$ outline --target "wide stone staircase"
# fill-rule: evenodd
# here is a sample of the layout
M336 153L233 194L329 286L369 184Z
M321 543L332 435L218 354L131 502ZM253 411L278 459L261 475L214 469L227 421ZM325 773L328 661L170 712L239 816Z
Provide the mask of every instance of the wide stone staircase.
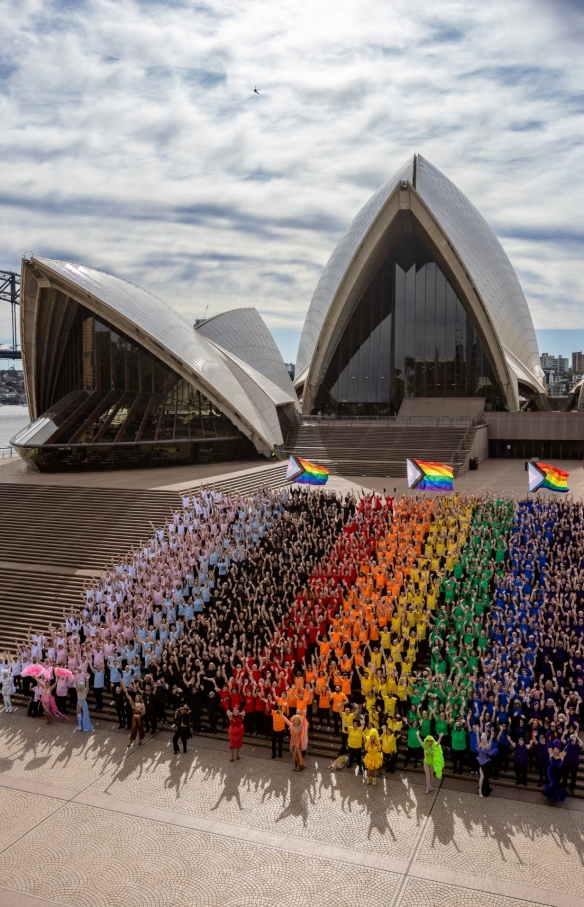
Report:
M151 535L151 520L156 526L164 523L173 510L181 505L178 493L152 491L62 486L0 484L0 508L4 529L0 551L0 647L13 648L15 641L25 637L29 625L35 630L46 630L49 623L62 620L63 609L81 605L82 583Z
M225 494L238 493L245 495L251 494L258 489L266 488L277 489L283 486L286 480L287 460L284 464L280 461L269 465L248 471L235 473L225 478L211 481L203 481L188 489L192 493L196 494L202 488L212 485L213 489L220 491Z
M153 525L162 526L173 511L182 507L180 493L176 491L160 491L0 483L0 508L4 529L0 551L0 651L6 648L13 650L17 642L24 639L29 628L45 632L50 623L57 624L63 620L63 610L81 606L84 582L127 554L134 547L151 536ZM276 488L284 485L287 464L279 462L250 470L234 472L216 481L208 480L191 489L196 494L202 486L211 485L224 493L239 492L245 495L263 487Z
M406 477L406 458L412 458L449 463L453 461L455 476L463 464L476 434L476 427L469 424L439 425L411 425L375 423L346 423L339 421L305 423L290 430L285 445L286 454L295 454L322 465L331 467L333 471L343 476Z

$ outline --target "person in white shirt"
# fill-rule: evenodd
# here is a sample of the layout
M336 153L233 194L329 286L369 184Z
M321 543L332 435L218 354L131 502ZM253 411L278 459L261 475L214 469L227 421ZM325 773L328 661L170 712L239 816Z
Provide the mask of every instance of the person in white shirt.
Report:
M9 713L13 712L11 701L11 696L14 691L14 685L10 671L4 669L1 674L1 678L0 682L4 704L5 711Z

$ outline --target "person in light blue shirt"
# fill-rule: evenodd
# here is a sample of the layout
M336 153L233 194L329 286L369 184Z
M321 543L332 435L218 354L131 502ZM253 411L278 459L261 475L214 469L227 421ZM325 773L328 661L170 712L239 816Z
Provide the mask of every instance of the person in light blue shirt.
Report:
M120 682L121 678L121 661L117 658L111 657L108 663L109 667L110 683L115 686Z
M125 669L122 672L122 684L125 688L129 688L133 680L133 670L131 665L127 665Z

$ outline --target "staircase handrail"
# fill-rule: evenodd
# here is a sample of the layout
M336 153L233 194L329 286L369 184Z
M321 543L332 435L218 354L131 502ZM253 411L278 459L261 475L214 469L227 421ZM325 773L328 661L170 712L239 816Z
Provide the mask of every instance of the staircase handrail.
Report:
M468 426L464 435L460 442L456 452L452 455L449 465L454 466L461 465L459 464L464 461L461 458L461 454L466 445L466 442L471 431L486 423L483 417L474 417L471 424Z
M393 427L453 427L475 427L480 424L484 424L484 418L480 416L381 416L342 416L334 418L323 416L317 416L304 415L300 417L299 427L307 426L346 427L352 424L361 427L365 425Z

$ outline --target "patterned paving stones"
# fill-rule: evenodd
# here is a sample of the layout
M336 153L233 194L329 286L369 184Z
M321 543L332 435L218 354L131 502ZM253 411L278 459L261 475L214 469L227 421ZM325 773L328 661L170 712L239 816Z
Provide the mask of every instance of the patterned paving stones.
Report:
M230 764L226 751L191 745L188 756L173 757L167 735L155 737L126 757L126 736L100 727L92 735L77 735L69 724L48 726L20 715L0 717L0 905L27 907L36 899L65 907L263 907L298 907L318 902L320 907L358 907L371 904L372 892L389 907L531 907L584 907L584 812L502 799L479 800L475 794L451 789L426 798L421 786L396 777L370 789L354 776L312 769L295 775L288 761L274 762L246 754L240 763Z
M525 901L498 895L481 893L480 900L477 896L477 891L445 884L416 879L409 879L403 896L400 901L400 907L533 907L533 902Z
M239 764L230 765L226 753L203 750L189 752L186 757L172 757L170 748L165 743L162 749L150 746L141 760L133 758L98 780L91 788L92 793L102 792L112 797L166 809L176 809L179 800L181 812L271 832L298 836L325 844L388 854L395 859L408 859L421 824L427 815L431 803L419 787L406 786L402 781L383 782L376 788L366 787L362 777L332 774L328 771L294 774L288 761L276 762L244 757Z
M0 856L0 874L5 886L41 897L46 896L69 907L108 907L115 903L130 907L211 907L272 907L276 903L285 907L300 907L317 902L324 907L365 907L371 897L363 888L363 871L358 867L254 845L68 803L60 812ZM383 888L391 898L400 876L369 869L369 885ZM67 853L67 865L63 865L62 855Z
M0 788L0 852L45 819L61 805L60 801L48 797L36 795L23 791Z
M472 873L580 895L584 889L584 816L581 812L555 809L546 805L520 804L502 800L479 801L473 794L450 792L438 796L418 857L419 862Z
M61 722L48 726L43 719L28 719L25 714L8 716L1 714L0 719L0 771L12 777L19 777L51 784L58 782L61 786L80 790L99 778L103 772L116 765L124 758L127 740L123 735L99 730L92 734L84 734L75 732L76 719L72 716L67 724Z

